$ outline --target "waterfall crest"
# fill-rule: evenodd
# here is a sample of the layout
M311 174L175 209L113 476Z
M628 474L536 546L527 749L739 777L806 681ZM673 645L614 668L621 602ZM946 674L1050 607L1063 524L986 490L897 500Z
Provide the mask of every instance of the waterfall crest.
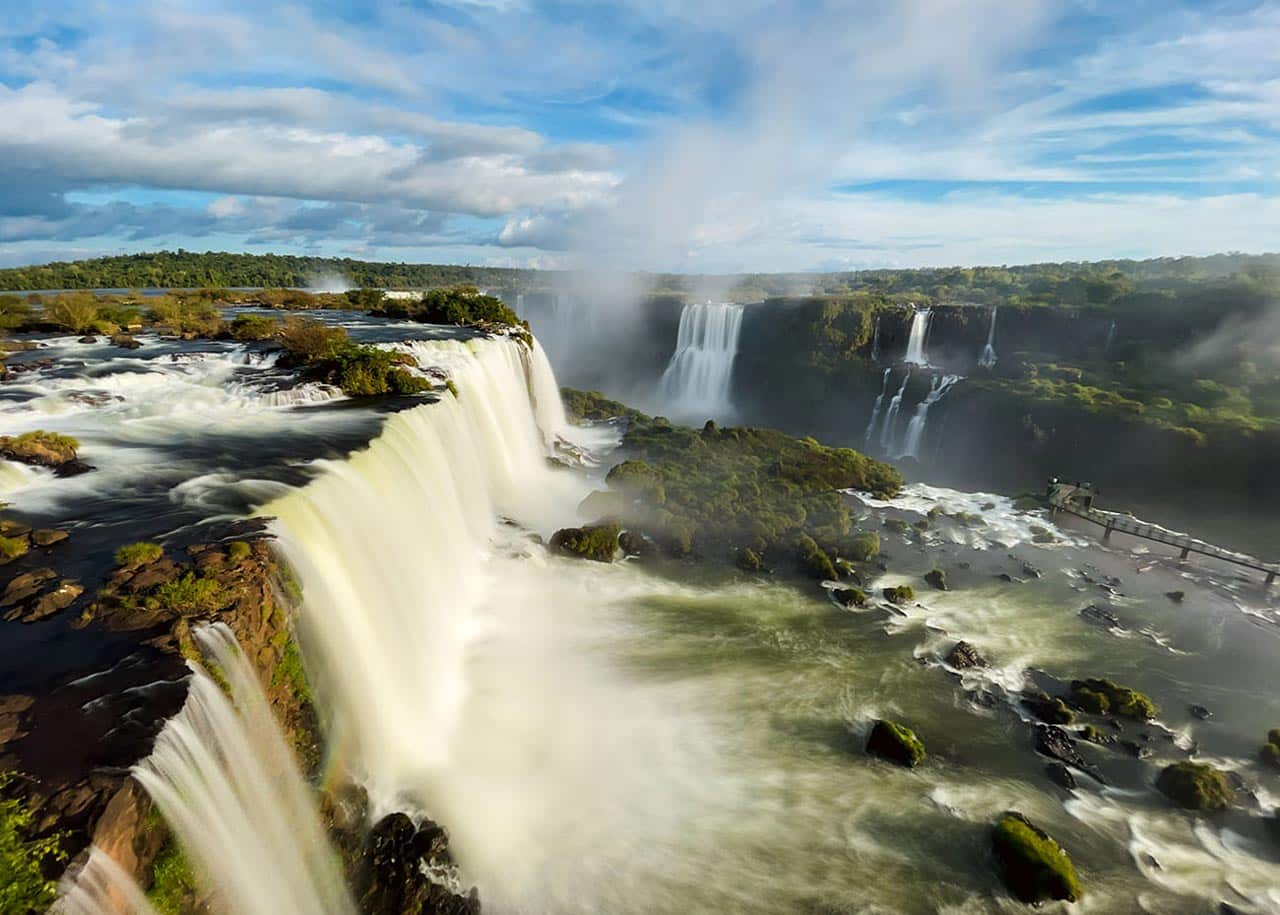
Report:
M874 403L870 418L865 432L864 439L867 443L871 442L887 390L891 368L886 368L882 377L882 386L878 395Z
M988 336L983 350L978 361L979 366L986 368L991 368L995 365L997 358L994 348L994 339L998 306L992 306Z
M917 309L914 313L910 329L907 349L904 359L905 363L922 366L928 366L928 361L925 352L926 339L931 316L931 308Z
M90 850L88 859L78 873L65 875L59 886L59 897L50 910L53 915L158 915L134 880L106 853L94 845Z
M226 911L244 915L307 915L355 912L315 810L310 790L300 775L254 674L229 629L219 623L196 631L193 636L229 686L231 700L209 675L197 669L191 680L186 704L159 734L152 755L134 768L133 775L151 796L192 861L196 873L218 897Z
M737 354L744 308L741 304L709 303L686 305L682 311L676 348L660 382L660 394L674 415L698 419L726 416L732 412L731 388L733 364Z
M518 519L543 535L562 525L588 490L585 480L547 465L549 431L540 422L563 422L563 408L548 401L556 381L539 349L527 360L514 340L479 340L470 342L436 341L410 344L421 364L447 367L460 393L392 416L369 447L346 460L322 463L322 474L306 486L263 507L261 513L274 517L280 548L303 587L305 608L299 620L303 649L317 673L315 688L332 720L332 741L349 757L376 804L400 807L399 793L444 759L465 697L463 667L466 644L477 635L473 609L485 588L484 562L491 551L499 516Z
M900 457L909 457L918 458L926 428L929 409L940 400L952 386L961 380L961 376L953 375L934 376L929 392L917 407L916 411L909 423L904 438L904 444Z

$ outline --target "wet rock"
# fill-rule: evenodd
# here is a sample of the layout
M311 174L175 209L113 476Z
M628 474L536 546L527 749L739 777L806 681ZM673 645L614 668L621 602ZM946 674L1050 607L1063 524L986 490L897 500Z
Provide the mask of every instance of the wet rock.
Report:
M1074 867L1068 854L1055 840L1020 813L1009 812L997 823L992 833L992 848L1004 882L1012 894L1024 903L1037 904L1051 900L1077 901L1083 894Z
M1194 717L1200 720L1207 720L1212 717L1212 712L1204 706L1196 704L1192 704L1188 708L1189 713Z
M110 342L114 346L131 350L139 348L143 345L130 334L124 333L116 333L110 338Z
M934 568L924 575L924 579L929 585L937 590L944 591L948 591L949 589L946 571L939 568Z
M618 544L626 556L645 556L654 554L656 550L656 545L653 540L640 531L624 530L618 536Z
M1061 699L1052 697L1043 692L1025 693L1020 703L1042 722L1054 725L1071 724L1074 720L1074 714Z
M1108 628L1123 628L1118 617L1109 609L1099 604L1090 604L1079 611L1080 616L1087 622Z
M64 462L58 465L53 469L56 476L65 478L79 475L90 472L95 469L94 466L78 459L74 459Z
M39 529L32 532L31 537L33 543L39 547L48 547L63 542L69 538L69 534L65 531L53 529Z
M945 662L953 668L962 670L973 668L979 668L988 666L988 662L974 646L963 640L956 643L945 657Z
M85 335L78 339L78 342L82 344L94 344L98 342L96 336L90 335Z
M1184 602L1186 595L1184 590L1174 590L1167 592L1165 596L1175 603L1180 603Z
M1149 758L1152 754L1150 749L1134 741L1128 740L1121 740L1115 744L1135 759L1144 759Z
M14 577L9 583L0 599L0 608L9 607L19 604L34 596L42 590L46 583L57 577L56 571L51 568L40 568L26 572Z
M21 695L0 696L0 746L25 735L23 728L23 716L34 703L33 697Z
M365 847L358 886L359 908L366 915L478 915L480 908L477 892L473 889L466 895L453 891L446 883L453 872L446 831L428 819L417 825L404 813L393 813L374 824Z
M1073 790L1077 788L1077 782L1071 770L1064 764L1060 762L1051 762L1046 767L1046 773L1051 781L1068 790Z
M1172 764L1164 768L1156 779L1156 787L1173 802L1184 808L1201 811L1225 810L1235 803L1235 793L1228 780L1225 773L1211 766L1187 761Z
M844 607L864 607L867 602L867 595L861 589L852 587L839 587L831 589L830 593L833 599L840 605Z
M873 725L866 747L866 752L899 764L905 767L915 767L927 756L924 745L910 729L898 723L878 718Z
M1040 724L1035 727L1035 748L1037 752L1076 768L1085 769L1087 765L1076 748L1075 742L1063 728L1055 725Z
M1038 579L1042 577L1042 572L1035 566L1028 562L1024 562L1022 566L1022 573L1029 578Z
M1000 580L1009 583L1020 583L1021 580L1015 578L1008 573L1001 573L996 577Z
M575 556L601 562L612 562L618 552L621 529L618 524L602 524L575 528L567 528L559 530L554 534L550 542L551 549L563 555Z
M28 536L32 530L29 526L13 520L6 519L0 521L0 536L11 538L19 538Z

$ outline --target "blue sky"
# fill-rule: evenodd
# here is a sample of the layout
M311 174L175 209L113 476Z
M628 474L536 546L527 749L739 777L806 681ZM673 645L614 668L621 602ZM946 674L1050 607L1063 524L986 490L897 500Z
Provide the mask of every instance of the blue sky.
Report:
M1100 0L743 0L580 2L464 0L276 4L182 0L162 3L8 0L0 13L0 264L16 264L163 248L315 253L391 260L723 272L1018 262L1280 250L1280 2L1104 2Z

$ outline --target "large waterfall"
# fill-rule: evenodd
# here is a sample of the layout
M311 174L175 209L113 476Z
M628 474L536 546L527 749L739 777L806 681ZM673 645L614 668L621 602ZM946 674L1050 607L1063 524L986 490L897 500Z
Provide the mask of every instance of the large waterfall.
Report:
M986 368L990 368L994 366L997 360L996 353L994 347L994 340L997 314L998 310L998 306L993 306L991 312L989 328L987 339L983 350L978 360L978 364L982 367Z
M885 415L880 437L880 447L887 451L892 441L894 427L911 374L909 370L904 373L903 379L897 392L890 402Z
M229 629L218 623L193 634L229 688L231 700L210 676L198 670L191 679L187 703L158 736L153 752L133 773L153 799L202 878L215 890L226 911L243 915L307 915L355 912L316 814L311 791L301 777L255 676Z
M928 414L931 407L939 401L954 384L961 380L960 376L954 375L934 376L929 392L917 407L916 411L908 424L900 457L918 458L920 449L926 429Z
M924 366L928 364L925 347L929 324L931 317L931 309L917 309L914 313L910 329L908 343L904 361L909 364Z
M733 364L737 354L744 308L741 304L709 303L689 304L682 311L675 350L660 382L660 393L664 405L674 416L694 420L724 417L732 413L731 389Z
M892 368L886 368L882 377L882 386L878 395L874 403L872 412L866 428L864 439L867 443L871 442L887 390L888 383Z

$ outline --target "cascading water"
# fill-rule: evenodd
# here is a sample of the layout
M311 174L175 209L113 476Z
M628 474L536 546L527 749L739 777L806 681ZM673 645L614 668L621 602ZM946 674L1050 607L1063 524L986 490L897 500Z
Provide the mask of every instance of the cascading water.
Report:
M931 315L931 309L926 308L914 312L904 361L909 364L927 366L928 362L925 352L925 346Z
M986 368L991 368L995 365L997 358L994 348L994 339L998 306L993 306L991 312L990 322L988 335L986 343L978 361L979 366Z
M867 443L871 442L887 390L888 383L891 372L891 368L886 368L882 377L882 386L878 395L874 403L872 412L865 433L864 439Z
M953 375L934 376L931 384L930 391L917 407L916 411L909 423L905 434L903 448L899 457L907 457L918 458L926 428L929 409L940 400L952 386L961 380L961 376Z
M83 867L73 874L67 874L60 883L58 899L50 910L51 915L158 915L134 880L107 853L93 846Z
M693 419L720 418L732 413L731 390L733 364L736 357L744 309L741 304L709 303L685 305L681 315L676 348L660 382L659 391L664 404L676 416Z
M220 623L193 632L195 640L229 686L230 699L210 676L197 669L190 681L188 699L181 712L165 725L150 756L133 769L134 778L147 790L193 862L196 870L228 911L243 915L307 915L355 912L314 808L311 793L298 771L257 680L230 630Z
M1114 319L1110 324L1104 346L1104 353L1110 354L1109 353L1113 345L1117 329L1117 323Z
M890 402L886 411L880 437L880 445L883 450L888 450L892 440L894 427L911 374L909 369L905 374L897 392Z
M880 318L878 314L874 321L873 334L870 357L873 362L879 362L881 353L880 348Z

